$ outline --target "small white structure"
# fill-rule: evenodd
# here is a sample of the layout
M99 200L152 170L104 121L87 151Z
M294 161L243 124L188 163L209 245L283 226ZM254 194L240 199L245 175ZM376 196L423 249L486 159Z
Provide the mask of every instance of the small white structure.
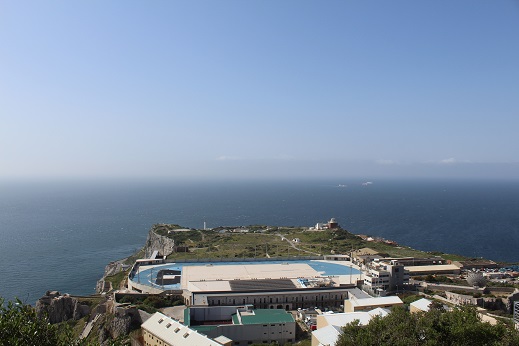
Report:
M372 310L376 308L391 308L395 306L399 306L403 305L403 301L397 296L392 296L364 298L358 298L352 295L350 295L349 299L345 300L344 305L344 312L352 312L367 311Z
M392 260L388 262L378 261L372 262L367 272L365 273L364 284L367 288L373 291L384 291L402 288L409 284L409 272L403 264L399 264L397 260Z
M409 304L411 305L410 306L410 311L411 313L418 312L426 312L430 310L430 306L432 302L430 300L423 298Z
M311 345L315 346L334 345L338 339L342 332L341 328L347 324L357 320L361 326L367 325L374 316L379 316L384 317L388 315L389 311L381 308L377 308L369 311L329 314L317 315L317 330L313 331Z

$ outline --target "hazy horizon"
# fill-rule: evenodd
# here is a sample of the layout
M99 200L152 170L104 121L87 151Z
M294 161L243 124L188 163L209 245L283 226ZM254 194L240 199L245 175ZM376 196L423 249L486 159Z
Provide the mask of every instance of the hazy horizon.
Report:
M420 2L413 1L331 2L301 1L228 1L173 2L101 1L78 2L52 1L2 2L0 10L0 179L202 179L295 179L390 178L517 179L519 175L519 143L517 132L519 125L519 4L513 0L494 2L475 0Z

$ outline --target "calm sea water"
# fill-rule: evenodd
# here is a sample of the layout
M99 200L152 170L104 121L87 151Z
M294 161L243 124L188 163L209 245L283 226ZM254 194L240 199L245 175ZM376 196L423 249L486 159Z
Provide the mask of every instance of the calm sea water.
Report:
M144 244L149 228L156 223L175 223L188 227L202 228L205 220L208 227L258 224L296 226L311 226L335 216L343 228L352 232L384 237L421 250L439 250L445 252L512 262L519 261L519 181L429 181L423 180L389 181L375 181L372 185L362 186L360 180L273 182L166 182L157 183L131 182L0 182L0 296L10 299L16 296L32 304L47 290L53 289L74 294L91 294L107 263L128 256ZM344 183L348 187L337 187Z

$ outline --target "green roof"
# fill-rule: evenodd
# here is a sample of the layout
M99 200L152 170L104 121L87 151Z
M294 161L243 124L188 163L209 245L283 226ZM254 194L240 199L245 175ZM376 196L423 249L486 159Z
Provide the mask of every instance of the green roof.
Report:
M252 314L241 314L241 318L242 324L256 324L279 323L294 322L294 319L292 315L286 311L282 309L255 309ZM234 324L240 324L237 316L239 315L235 314L232 316Z
M190 324L190 310L191 309L188 308L184 309L184 325L188 326L189 328Z

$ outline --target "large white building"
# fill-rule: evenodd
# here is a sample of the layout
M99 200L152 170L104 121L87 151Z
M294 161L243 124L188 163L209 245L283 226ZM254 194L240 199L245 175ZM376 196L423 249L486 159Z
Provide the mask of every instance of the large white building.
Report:
M391 291L401 289L409 284L409 271L401 264L399 264L397 260L392 260L388 262L380 261L375 261L370 264L365 274L363 283L365 288L374 292Z
M144 293L170 293L182 295L185 304L191 306L226 306L251 305L260 309L277 309L294 310L298 308L318 307L339 309L348 295L348 291L355 287L360 276L360 272L345 261L308 261L258 261L231 263L177 263L148 266L134 266L128 281L128 288L133 291Z

